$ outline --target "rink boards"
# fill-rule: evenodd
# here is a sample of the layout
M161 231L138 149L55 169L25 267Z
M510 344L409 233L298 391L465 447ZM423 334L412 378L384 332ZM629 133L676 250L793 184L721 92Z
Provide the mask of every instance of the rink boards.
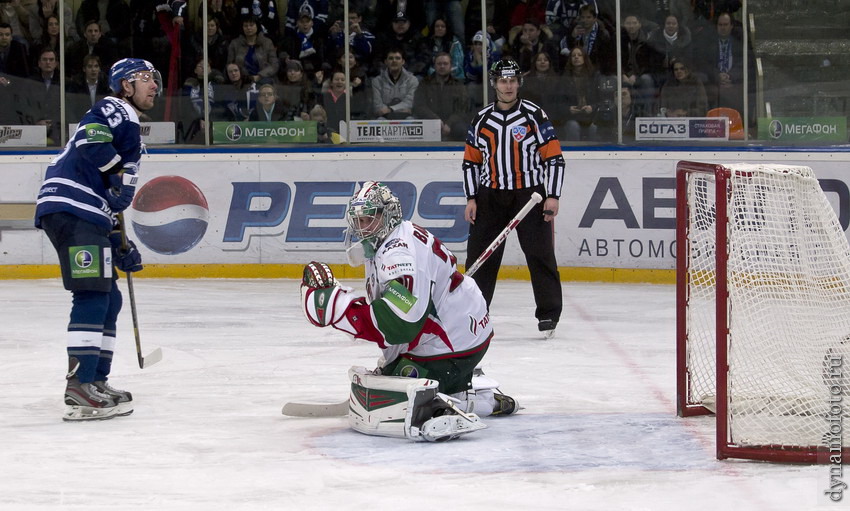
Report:
M353 277L359 270L347 268L343 244L345 202L363 180L384 180L401 199L405 217L433 232L463 263L468 229L462 213L466 202L461 183L462 152L435 149L411 152L361 150L316 152L163 152L144 155L136 201L126 213L130 235L140 246L146 266L145 276L222 277L291 277L299 275L304 262L322 260ZM812 166L846 230L850 220L850 177L844 177L848 155L841 153L768 152L564 151L567 166L559 215L555 222L555 245L563 280L672 282L675 263L675 163L682 159L710 162L779 162ZM26 222L26 214L32 210L45 169L54 155L0 155L4 184L0 191L0 278L46 277L56 275L56 257L46 237ZM527 278L522 253L513 235L508 241L502 277Z

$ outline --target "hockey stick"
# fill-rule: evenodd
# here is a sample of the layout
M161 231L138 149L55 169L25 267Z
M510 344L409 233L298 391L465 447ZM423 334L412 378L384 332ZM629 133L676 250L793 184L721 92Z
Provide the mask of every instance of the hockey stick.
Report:
M534 192L529 200L466 272L465 275L472 276L481 266L507 238L509 235L531 210L537 204L544 200L539 193ZM329 417L342 416L348 414L349 400L333 404L315 404L290 402L285 404L282 410L283 415L298 417Z
M132 272L125 272L127 282L129 299L130 303L138 362L140 368L146 368L158 362L162 359L162 353L161 348L157 348L146 357L142 355L140 336L133 281ZM122 245L122 250L127 251L129 247L123 213L119 213L118 218L121 235Z
M509 235L524 218L536 204L541 203L543 199L540 193L534 192L529 200L525 205L492 242L465 273L466 276L472 276L506 239Z
M290 402L285 404L281 411L283 415L295 417L334 417L347 415L349 408L349 400L347 399L341 403L327 404L320 404L298 403Z

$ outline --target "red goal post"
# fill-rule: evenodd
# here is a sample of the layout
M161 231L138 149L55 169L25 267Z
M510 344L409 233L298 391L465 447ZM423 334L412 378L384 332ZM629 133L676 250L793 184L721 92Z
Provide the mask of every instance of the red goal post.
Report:
M850 246L833 210L809 167L765 164L716 164L682 161L677 164L677 406L680 417L716 414L717 459L740 458L785 462L828 463L830 453L850 454L850 433L842 435L842 422L850 426Z

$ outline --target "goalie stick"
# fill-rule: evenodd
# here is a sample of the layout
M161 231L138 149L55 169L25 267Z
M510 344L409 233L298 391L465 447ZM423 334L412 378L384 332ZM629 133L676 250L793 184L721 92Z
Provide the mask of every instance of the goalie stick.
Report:
M333 417L347 415L349 407L349 399L339 403L323 404L316 404L288 402L282 407L282 414L295 417ZM505 240L536 204L542 202L543 198L539 193L534 192L529 200L517 214L500 233L467 271L465 275L472 276Z
M349 408L349 400L347 399L341 403L327 404L320 404L298 403L291 402L284 405L281 414L294 417L334 417L347 415Z
M139 327L132 272L125 273L127 282L129 299L131 311L134 333L138 362L141 369L146 368L158 362L162 359L162 353L161 348L157 348L146 357L142 355ZM129 249L128 241L123 213L119 213L118 216L120 230L121 234L122 248L125 251Z

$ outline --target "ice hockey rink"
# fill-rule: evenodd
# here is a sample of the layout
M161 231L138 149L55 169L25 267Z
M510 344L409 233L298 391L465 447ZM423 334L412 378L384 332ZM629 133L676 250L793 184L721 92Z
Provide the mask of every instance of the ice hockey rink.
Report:
M139 278L135 280L143 353L162 348L163 361L142 371L137 365L128 302L119 320L119 345L110 382L135 394L135 414L102 422L64 423L61 419L66 360L64 335L71 299L58 280L0 281L0 359L5 367L0 373L0 509L290 510L479 509L530 510L797 510L845 507L850 497L833 504L822 495L830 485L827 467L715 460L713 419L675 417L675 291L672 285L565 283L564 310L555 338L544 342L537 332L529 282L500 281L490 315L497 334L483 363L484 373L500 381L502 391L517 398L525 408L517 416L484 419L489 428L449 442L432 444L362 435L349 429L344 418L291 418L279 413L284 402L340 402L348 396L347 369L352 365L374 367L379 353L375 345L354 341L337 331L311 327L301 315L297 280L180 280Z

